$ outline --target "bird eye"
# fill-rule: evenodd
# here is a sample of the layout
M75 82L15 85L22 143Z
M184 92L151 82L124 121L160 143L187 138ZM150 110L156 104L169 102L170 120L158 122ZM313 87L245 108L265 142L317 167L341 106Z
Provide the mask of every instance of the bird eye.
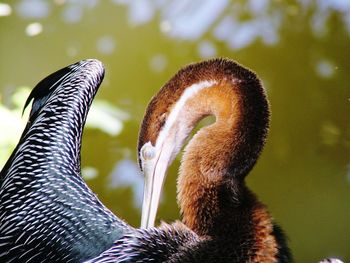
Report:
M154 158L155 156L155 147L149 142L145 144L141 149L141 154L143 159L145 160L149 160Z

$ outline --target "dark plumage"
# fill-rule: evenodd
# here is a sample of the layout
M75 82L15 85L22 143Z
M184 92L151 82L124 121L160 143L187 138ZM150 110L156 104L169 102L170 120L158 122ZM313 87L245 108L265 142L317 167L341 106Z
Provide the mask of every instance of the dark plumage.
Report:
M0 262L78 262L96 256L106 249L129 228L104 207L83 181L80 174L80 158L81 136L87 113L96 92L104 76L104 70L102 64L95 60L86 60L77 63L53 73L42 81L34 88L27 101L26 106L33 98L33 104L28 122L16 148L1 172L0 199Z

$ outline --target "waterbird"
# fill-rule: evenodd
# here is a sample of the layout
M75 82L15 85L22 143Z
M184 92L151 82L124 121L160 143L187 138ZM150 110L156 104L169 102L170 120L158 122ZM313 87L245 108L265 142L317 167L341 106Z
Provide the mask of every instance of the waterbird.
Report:
M83 61L55 73L34 89L28 100L34 99L29 121L18 145L1 173L0 206L0 250L0 261L17 262L140 262L291 262L292 258L283 231L273 221L266 207L245 184L245 178L256 162L263 148L268 131L269 119L269 106L264 89L257 75L250 70L229 59L211 59L184 67L169 80L153 98L148 106L140 129L138 147L140 165L145 175L144 201L142 211L141 228L137 229L130 226L109 211L89 189L80 176L80 148L82 131L88 108L103 76L102 65L94 60ZM214 115L216 122L199 130L185 147L178 178L178 201L183 219L171 224L163 223L158 227L154 226L161 190L168 168L180 150L192 130L199 121L209 115Z

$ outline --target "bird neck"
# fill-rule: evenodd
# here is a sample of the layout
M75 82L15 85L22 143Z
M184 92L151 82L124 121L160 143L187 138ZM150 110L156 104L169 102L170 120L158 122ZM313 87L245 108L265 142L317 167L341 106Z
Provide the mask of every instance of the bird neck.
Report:
M187 146L183 157L178 180L178 200L185 224L199 235L217 235L222 230L227 230L224 224L232 226L232 221L244 223L250 219L245 217L251 214L252 209L257 202L255 197L245 186L244 179L255 163L264 144L268 123L268 105L261 87L250 87L244 83L223 81L214 87L202 91L193 101L193 105L189 105L193 114L197 112L198 120L207 114L216 116L216 121L212 125L202 128L192 139ZM208 108L209 112L199 113L202 108Z

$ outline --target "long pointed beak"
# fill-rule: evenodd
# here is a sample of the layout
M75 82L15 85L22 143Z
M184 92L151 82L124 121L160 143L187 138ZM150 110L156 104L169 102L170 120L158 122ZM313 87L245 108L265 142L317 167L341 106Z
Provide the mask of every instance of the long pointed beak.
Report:
M154 226L155 221L161 193L163 186L166 173L168 165L168 160L163 160L169 156L162 156L161 152L157 152L155 147L152 146L150 142L141 147L140 156L145 178L144 191L144 195L143 200L141 222L141 228L149 228Z

